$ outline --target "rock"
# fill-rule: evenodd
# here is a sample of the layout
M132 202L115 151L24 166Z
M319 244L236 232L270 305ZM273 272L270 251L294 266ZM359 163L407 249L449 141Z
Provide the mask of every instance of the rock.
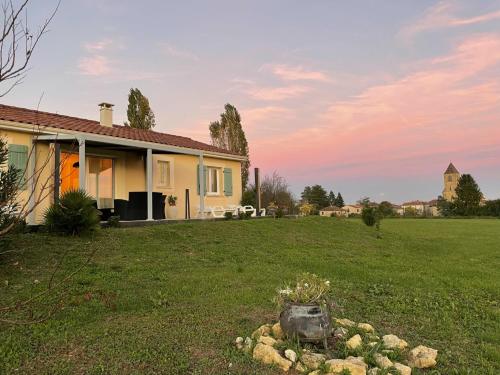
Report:
M399 371L400 375L411 375L412 370L411 369L411 368L400 363L395 362L393 365L394 368L398 371Z
M350 338L346 343L347 348L353 350L359 348L362 344L362 339L360 335L358 334L356 334L356 335Z
M373 333L374 331L374 330L373 326L367 323L358 323L357 327L368 333Z
M335 319L335 322L340 325L344 327L353 327L357 324L356 323L348 319Z
M421 345L420 345L413 349L409 352L408 361L410 367L423 368L427 368L435 366L437 362L436 359L438 352L437 350Z
M252 349L253 344L253 340L249 337L246 337L243 346L243 351L250 353Z
M367 375L377 375L381 370L378 368L377 367L370 369L367 373Z
M256 339L261 336L268 336L271 332L271 326L267 324L265 325L263 325L253 332L251 336L252 339Z
M273 346L276 344L276 340L273 338L269 336L260 336L257 341L258 343L262 343L266 345Z
M307 375L320 375L323 373L319 370L316 370L311 372Z
M382 355L379 353L375 353L374 355L374 359L378 366L383 369L393 366L393 364L391 360L387 357Z
M345 360L365 367L365 370L368 366L364 361L364 357L360 356L356 357L352 356L350 356L345 359Z
M369 341L368 346L373 347L379 343L377 342L370 342Z
M242 350L244 346L243 347L244 339L241 337L237 337L235 341L235 346L236 344L237 349Z
M297 372L302 373L306 373L308 371L307 367L302 364L301 362L297 362L295 368Z
M312 370L316 370L325 360L326 359L325 355L316 353L306 352L306 353L302 355L301 360L302 363L310 369Z
M386 335L382 337L383 343L386 349L398 349L402 350L404 349L409 345L406 341L399 338L395 335L389 334L391 335Z
M275 339L283 339L284 337L284 333L279 322L272 326L272 333Z
M278 351L271 346L262 343L258 343L255 347L253 353L253 358L260 361L265 364L272 365L272 364L277 366L285 372L289 370L292 364L292 362L282 357L281 356Z
M334 337L339 338L343 338L348 332L348 330L342 327L338 327L340 328L335 329L334 333Z
M360 364L352 362L347 360L339 359L333 359L325 362L328 367L328 374L339 374L346 370L349 370L351 375L366 375L366 367Z
M295 363L297 359L297 355L296 352L290 349L286 349L285 352L285 357L291 361L291 362Z

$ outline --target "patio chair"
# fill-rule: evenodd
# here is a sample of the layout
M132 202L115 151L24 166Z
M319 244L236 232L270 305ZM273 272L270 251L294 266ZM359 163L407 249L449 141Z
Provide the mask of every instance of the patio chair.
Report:
M251 217L256 217L256 210L253 206L249 205L245 205L247 206L239 207L241 213L242 212L247 213L251 213Z
M220 206L213 206L215 207L211 207L210 210L211 215L215 218L223 218L225 214L226 210L224 207Z

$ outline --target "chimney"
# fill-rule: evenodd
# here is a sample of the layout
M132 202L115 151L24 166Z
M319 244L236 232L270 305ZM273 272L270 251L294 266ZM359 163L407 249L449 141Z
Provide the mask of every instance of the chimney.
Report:
M113 117L112 115L113 111L112 107L115 106L112 104L103 102L99 104L100 110L100 124L101 126L112 127L113 125Z

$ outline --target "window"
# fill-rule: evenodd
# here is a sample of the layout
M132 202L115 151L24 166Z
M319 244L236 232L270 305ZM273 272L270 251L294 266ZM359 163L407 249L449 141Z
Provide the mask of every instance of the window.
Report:
M113 208L114 204L113 170L113 160L111 159L94 157L89 157L86 159L87 163L87 170L86 189L89 194L96 199L98 208L100 209Z
M165 187L171 187L171 179L170 166L170 162L168 161L161 160L159 161L158 162L158 186Z
M450 174L448 177L448 181L451 182L452 182L452 177Z
M212 194L214 195L219 194L219 169L217 168L211 167L207 167L205 181L206 179L206 190L207 194Z

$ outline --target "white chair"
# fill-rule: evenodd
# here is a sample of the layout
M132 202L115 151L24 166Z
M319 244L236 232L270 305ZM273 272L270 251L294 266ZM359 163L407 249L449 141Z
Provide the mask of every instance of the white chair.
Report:
M215 207L211 207L210 210L211 215L215 218L223 218L226 212L226 210L224 207L220 206L213 206Z
M245 205L247 206L240 207L240 211L241 211L245 213L251 213L251 217L256 217L256 209L254 207L250 205Z
M266 210L265 208L261 208L260 211L260 216L266 216Z

